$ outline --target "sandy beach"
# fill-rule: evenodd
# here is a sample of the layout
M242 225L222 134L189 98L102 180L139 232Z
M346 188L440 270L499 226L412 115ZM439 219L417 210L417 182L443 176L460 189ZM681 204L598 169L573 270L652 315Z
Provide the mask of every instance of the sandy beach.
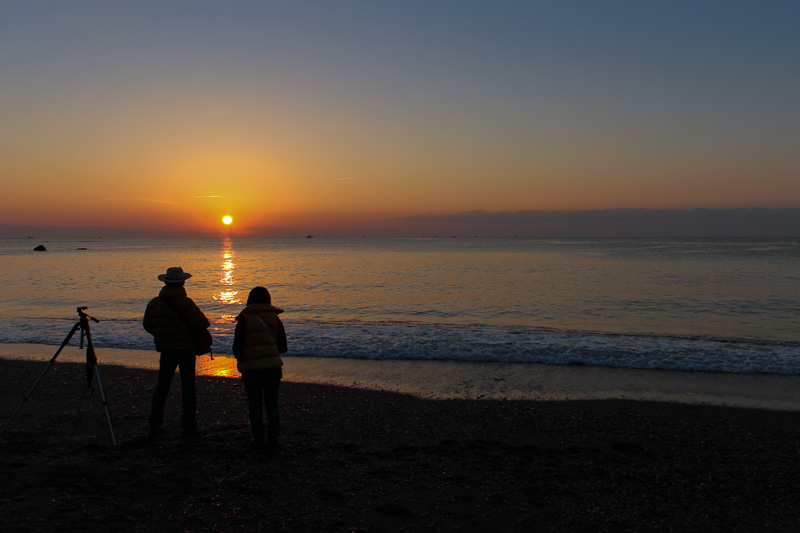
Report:
M106 531L800 531L800 412L633 400L559 400L435 399L384 390L285 380L281 393L284 432L281 450L264 452L251 449L243 389L237 376L198 376L199 419L207 433L192 439L180 438L179 383L175 380L168 405L165 435L155 439L147 437L147 416L156 373L149 369L105 364L100 367L118 444L114 446L96 385L87 398L84 363L57 361L1 438L0 529L7 532L83 530ZM5 423L47 365L41 361L2 358L0 362L0 422Z

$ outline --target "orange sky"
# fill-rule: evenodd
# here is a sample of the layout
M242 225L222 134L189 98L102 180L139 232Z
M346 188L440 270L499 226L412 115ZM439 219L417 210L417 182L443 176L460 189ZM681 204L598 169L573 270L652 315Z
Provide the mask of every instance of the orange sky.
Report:
M0 101L4 114L0 136L0 224L135 227L216 231L224 214L235 217L231 231L246 232L252 227L349 233L403 233L395 218L474 211L733 208L742 207L800 207L800 113L796 95L800 93L800 53L798 4L726 3L724 12L696 9L692 4L639 6L624 2L597 3L519 5L496 10L489 3L456 10L414 1L397 5L364 6L361 2L310 8L282 2L249 5L237 11L209 5L155 9L156 4L122 5L88 2L75 6L47 2L6 7L0 27L0 64L5 72Z

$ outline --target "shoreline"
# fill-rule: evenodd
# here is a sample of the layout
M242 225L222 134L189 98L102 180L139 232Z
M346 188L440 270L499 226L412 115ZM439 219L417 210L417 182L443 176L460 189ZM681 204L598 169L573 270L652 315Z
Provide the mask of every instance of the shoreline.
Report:
M349 388L406 394L425 399L512 400L560 401L567 400L625 400L750 408L786 411L800 411L800 376L771 374L739 374L512 363L474 363L455 361L346 359L337 358L284 356L284 381L290 382L342 386ZM153 370L158 369L158 353L153 350L135 350L95 347L100 368L107 364ZM0 358L47 362L59 347L49 345L0 343ZM239 377L235 360L226 356L217 356L212 360L207 356L198 357L197 375L214 377ZM59 354L57 362L85 362L85 354L74 341Z

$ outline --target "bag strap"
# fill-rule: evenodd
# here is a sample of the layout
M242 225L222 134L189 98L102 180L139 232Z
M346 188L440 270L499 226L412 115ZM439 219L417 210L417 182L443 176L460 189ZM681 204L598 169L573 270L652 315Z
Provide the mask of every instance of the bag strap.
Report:
M184 324L191 332L197 328L192 327L186 318L179 312L168 298L160 297L158 298L165 303L171 310Z
M252 313L255 317L262 325L265 328L274 344L277 346L277 341L274 334L271 329L259 315L255 313Z

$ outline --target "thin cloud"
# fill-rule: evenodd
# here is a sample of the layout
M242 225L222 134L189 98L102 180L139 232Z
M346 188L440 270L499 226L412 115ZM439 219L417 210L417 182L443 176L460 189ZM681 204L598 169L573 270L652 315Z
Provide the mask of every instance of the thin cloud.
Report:
M154 203L164 204L171 205L178 205L178 202L173 201L165 200L149 197L140 197L139 200Z

